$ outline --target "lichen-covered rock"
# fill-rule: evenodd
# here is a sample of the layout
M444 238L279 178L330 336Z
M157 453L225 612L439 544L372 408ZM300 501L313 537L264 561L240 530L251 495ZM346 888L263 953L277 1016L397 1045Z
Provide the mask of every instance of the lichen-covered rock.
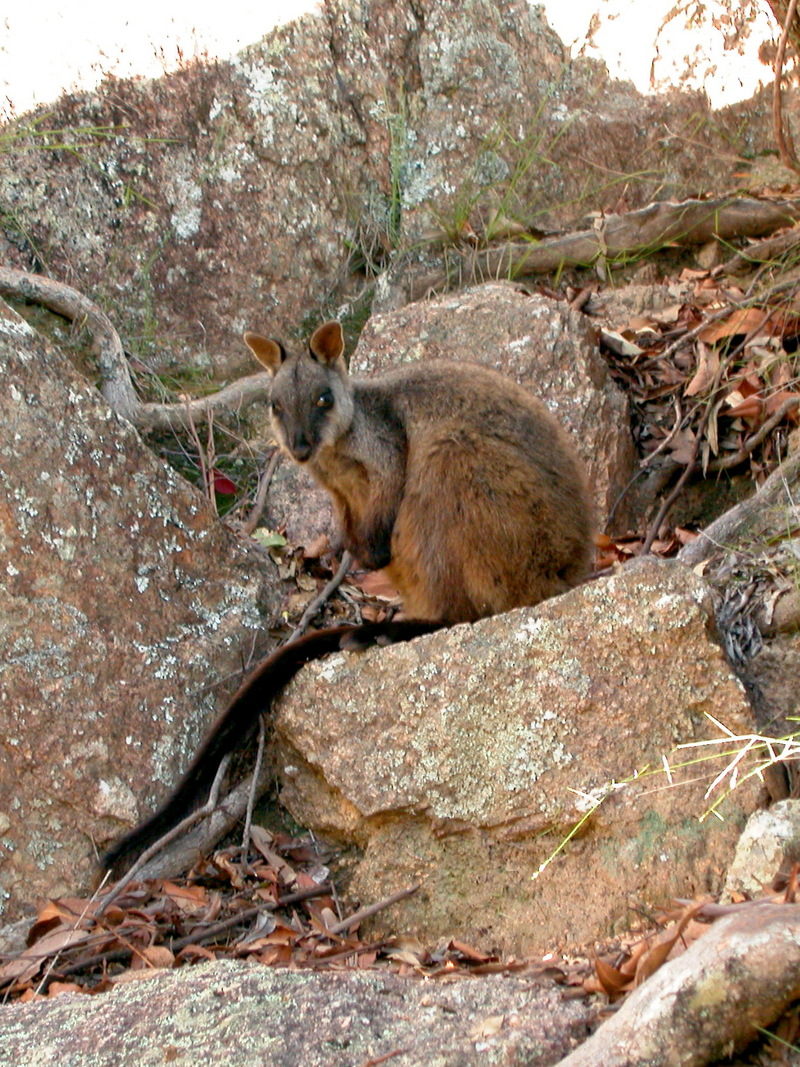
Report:
M628 903L662 901L720 887L745 811L753 804L753 783L734 793L724 821L700 818L711 802L703 795L713 775L666 769L691 758L675 751L677 744L719 735L705 716L711 713L735 733L750 733L753 724L744 691L712 637L709 593L702 580L678 564L641 564L533 608L439 632L408 644L355 656L342 653L307 667L282 697L276 711L277 758L284 802L303 825L365 849L351 888L364 899L377 899L411 882L422 881L422 891L402 907L402 921L430 938L460 930L464 936L518 952L600 937L628 918ZM603 796L588 824L557 860L540 869Z
M395 250L457 241L473 227L500 236L508 225L539 233L589 211L613 210L620 195L628 207L714 188L728 189L739 155L753 155L771 127L757 109L723 119L712 114L702 94L642 97L627 83L611 82L599 64L568 61L561 42L528 0L325 0L319 13L280 27L230 61L198 62L154 82L108 80L95 92L68 96L47 109L46 128L14 128L0 156L0 260L19 269L43 270L85 292L111 314L131 352L159 367L175 359L226 373L248 364L240 333L247 327L285 336L310 314L336 306L364 287L364 274L347 283L348 266L381 270Z
M117 417L68 360L0 302L0 551L3 573L0 591L0 912L9 920L26 911L42 896L74 892L87 883L95 849L137 820L151 802L163 796L191 755L219 700L229 691L250 652L264 612L277 608L277 596L265 583L270 569L261 552L238 539L212 516L200 494L154 457L129 425Z
M728 899L735 893L755 897L762 895L782 868L785 874L793 863L800 861L800 802L796 799L787 799L778 802L768 809L755 812L750 816L737 844L735 855L728 871L725 886L725 895Z
M105 995L91 997L64 994L49 1000L0 1008L0 1067L38 1067L56 1063L65 1067L117 1067L121 1064L175 1063L224 1063L226 1067L249 1067L267 1062L274 1067L349 1067L395 1059L405 1067L465 1067L501 1063L509 1067L546 1067L557 1063L585 1037L591 1012L585 1001L567 1000L549 980L537 980L535 976L467 978L451 983L430 983L377 971L299 972L226 961L170 972L137 972L143 980L127 982Z

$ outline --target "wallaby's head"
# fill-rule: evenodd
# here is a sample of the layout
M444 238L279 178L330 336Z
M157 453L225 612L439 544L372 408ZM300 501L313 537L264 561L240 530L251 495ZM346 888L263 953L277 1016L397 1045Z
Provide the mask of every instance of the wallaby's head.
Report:
M340 324L334 320L317 327L309 341L308 352L301 355L289 354L280 343L252 332L244 333L244 340L259 362L272 374L271 411L273 424L280 444L297 463L311 462L321 447L334 444L350 427L353 416L353 395L348 373L343 357L344 341Z

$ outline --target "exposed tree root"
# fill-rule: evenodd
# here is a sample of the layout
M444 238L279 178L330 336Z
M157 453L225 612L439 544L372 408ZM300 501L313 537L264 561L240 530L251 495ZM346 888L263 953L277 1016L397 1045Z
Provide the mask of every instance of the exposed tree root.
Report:
M557 271L566 266L590 266L602 261L623 260L645 255L669 244L698 245L715 238L763 237L800 219L800 200L771 200L742 197L710 200L690 200L680 203L656 202L640 210L603 218L591 229L533 242L512 242L475 251L447 250L446 271L414 280L410 299L416 299L435 288L479 282L492 278L514 278ZM260 373L243 378L206 397L173 404L143 403L136 397L122 343L110 320L93 302L67 285L45 277L0 266L0 293L33 301L88 327L100 365L101 391L115 411L143 430L173 430L204 422L212 415L240 410L269 395L270 377Z
M116 413L125 418L140 430L159 431L182 429L206 422L210 415L233 413L269 396L270 380L268 375L260 373L245 377L209 396L172 404L143 403L136 395L122 343L110 320L93 302L73 288L49 278L0 266L0 294L28 300L42 305L74 322L86 326L92 338L93 350L97 356L101 378L100 391Z
M603 1024L596 1033L558 1065L564 1067L650 1067L654 1064L669 1064L673 1067L703 1067L749 1044L763 1028L769 1027L800 994L800 908L794 904L753 909L718 921L681 956L665 965L629 996L617 1013Z
M9 295L42 305L73 322L86 326L92 338L94 352L98 359L102 382L101 391L113 409L123 417L131 419L141 405L132 383L122 343L110 320L93 302L75 289L47 277L0 266L0 294Z
M786 533L791 509L800 503L800 452L792 455L774 471L754 495L741 502L712 523L693 541L682 548L678 558L690 566L694 566L712 555L720 548L730 548L742 544L751 544Z

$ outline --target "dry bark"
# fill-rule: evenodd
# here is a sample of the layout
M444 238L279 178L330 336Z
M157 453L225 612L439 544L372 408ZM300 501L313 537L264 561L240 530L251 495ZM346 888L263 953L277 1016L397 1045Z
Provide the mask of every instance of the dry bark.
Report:
M800 218L800 200L765 200L747 197L708 200L689 200L681 203L657 202L627 214L607 216L594 228L533 242L509 242L503 245L469 252L447 252L447 273L421 278L415 284L411 300L456 278L464 285L492 278L516 278L555 271L568 267L588 267L600 261L641 257L668 244L701 245L714 238L763 237L782 227L792 224Z
M721 920L677 959L669 963L630 995L620 1009L586 1042L560 1062L559 1067L649 1067L654 1063L683 1067L702 1067L745 1046L757 1036L760 1028L769 1027L800 994L800 908L793 904L753 909Z
M754 495L738 504L708 526L697 539L687 545L680 551L679 559L690 566L695 566L721 548L729 548L744 544L750 544L787 533L787 517L800 498L800 452L792 455L779 467L770 476Z
M776 260L792 250L800 243L800 227L795 227L791 230L763 240L738 253L722 265L722 271L729 275L746 274L758 265Z

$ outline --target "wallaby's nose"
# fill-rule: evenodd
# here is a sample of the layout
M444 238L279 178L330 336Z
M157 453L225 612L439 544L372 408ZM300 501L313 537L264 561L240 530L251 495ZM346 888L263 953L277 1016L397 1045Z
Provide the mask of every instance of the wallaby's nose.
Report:
M312 452L312 446L305 434L301 431L298 431L293 439L291 449L293 458L300 463L307 461L310 457Z

